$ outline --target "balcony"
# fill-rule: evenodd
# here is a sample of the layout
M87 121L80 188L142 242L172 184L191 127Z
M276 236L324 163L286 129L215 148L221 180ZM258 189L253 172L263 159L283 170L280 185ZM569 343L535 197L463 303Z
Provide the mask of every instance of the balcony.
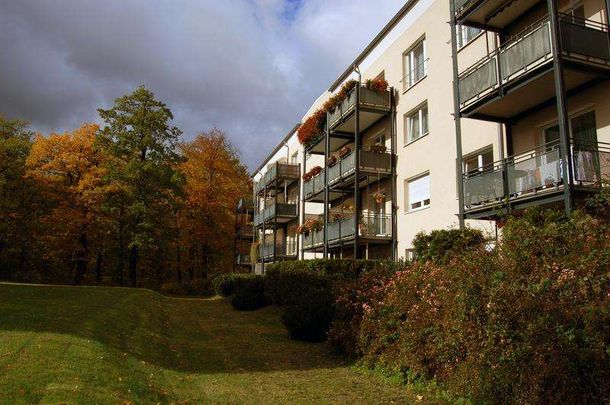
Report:
M288 185L299 179L300 173L300 165L296 164L289 164L276 162L270 166L259 182L255 183L254 188L255 194L258 194L266 188L275 188L274 186L276 181L281 182L281 186Z
M391 174L392 166L392 154L369 151L360 151L359 171L361 175L370 176L378 176L385 177ZM355 153L353 152L338 161L328 169L328 183L332 186L348 181L355 173ZM353 177L351 181L353 184Z
M546 17L523 31L494 51L461 73L458 78L460 97L460 108L463 116L475 118L485 116L502 120L514 117L555 97L555 84L553 70L553 46L551 42L550 20ZM564 73L566 90L571 91L610 70L610 45L607 25L560 14L560 55L566 62ZM585 64L587 69L581 69Z
M362 113L360 125L360 130L363 131L379 119L381 114L385 114L391 110L391 94L389 90L382 91L370 89L361 86L359 93L359 101L358 106ZM357 91L355 87L339 105L328 114L328 125L330 130L353 133L355 132L355 120L353 119L356 106Z
M323 169L320 173L307 182L304 182L303 189L304 197L306 201L315 201L320 202L324 201L323 198L320 201L319 194L325 189L325 174Z
M275 259L285 260L286 259L293 259L297 257L297 248L296 241L292 240L288 241L283 240L281 241L278 240L275 245L272 242L261 245L261 257L267 261Z
M367 213L360 216L359 230L358 235L363 239L368 241L373 240L390 240L392 236L392 216L372 213ZM330 245L346 241L353 240L356 234L355 225L355 219L354 215L345 214L341 214L333 221L328 224L328 241Z
M324 230L323 229L319 230L312 231L307 234L303 235L303 246L306 250L318 248L324 246Z
M236 235L237 238L249 240L253 238L253 228L254 224L253 223L245 222L238 222L235 227Z
M529 10L539 2L535 0L515 0L508 2L505 0L453 0L455 11L455 19L458 24L486 28L490 30L498 30L503 29L520 16Z
M254 214L254 224L258 227L268 222L287 223L297 218L298 207L296 203L279 203L269 206L262 211Z
M251 256L248 254L240 254L236 255L236 265L241 266L239 265L247 266L252 265L252 263Z
M237 204L236 211L239 213L247 213L252 212L254 208L253 203L251 199L240 199Z
M563 188L565 184L563 177L564 160L561 155L559 144L555 141L535 149L491 164L475 172L466 173L463 180L465 212L468 218L488 218L512 210L525 208L531 205L538 205L560 201L563 197ZM582 191L594 191L601 186L602 180L610 178L610 144L598 142L590 145L571 145L569 156L572 164L571 183L575 189Z

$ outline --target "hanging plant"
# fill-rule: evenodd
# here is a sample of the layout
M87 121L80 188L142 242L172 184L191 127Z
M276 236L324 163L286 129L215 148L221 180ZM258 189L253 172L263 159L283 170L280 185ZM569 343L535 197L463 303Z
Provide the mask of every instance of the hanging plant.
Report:
M379 144L375 144L370 146L370 151L373 152L380 153L384 153L387 151L387 147L384 145Z
M386 198L386 194L383 192L378 190L378 191L373 192L372 196L378 204L382 204Z
M351 148L347 147L349 146L344 146L339 150L338 154L340 158L343 158L347 156L351 153Z
M330 155L327 162L327 166L330 167L334 166L337 162L338 160L336 155Z
M385 79L381 78L376 78L374 79L370 79L365 82L365 87L372 90L379 91L386 91L388 88L388 83Z
M308 182L314 177L320 174L322 170L322 167L318 166L315 166L302 176L302 178L304 182Z

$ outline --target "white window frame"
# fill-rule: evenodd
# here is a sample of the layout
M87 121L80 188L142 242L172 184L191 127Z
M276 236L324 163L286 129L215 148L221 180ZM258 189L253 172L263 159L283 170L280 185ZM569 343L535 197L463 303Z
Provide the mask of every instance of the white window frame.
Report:
M480 36L484 31L480 29L473 27L466 26L460 25L456 25L456 30L457 46L458 50L463 48ZM470 38L468 38L467 34L469 29L476 29L479 31L475 35Z
M483 155L491 152L492 156L492 163L494 162L493 155L493 144L474 152L468 154L463 157L463 169L464 173L470 173L475 171L473 169L469 172L467 171L466 162L467 160L471 160L472 158L477 157L478 166L476 171L484 172Z
M425 36L416 41L407 51L403 53L403 91L406 91L414 86L425 78L427 77L427 69L428 63L426 41ZM419 48L420 44L422 46L423 54L423 73L421 77L417 78L414 77L415 69L418 66L414 66L415 56L415 50Z
M430 172L428 171L415 176L405 180L405 212L408 213L420 211L429 208L431 205L431 191ZM412 202L410 196L409 189L410 184L414 182L422 179L428 177L428 199L424 199L419 201ZM422 203L417 207L412 207L412 205L418 203Z
M404 115L404 144L407 145L420 139L428 135L430 131L430 124L428 104L426 101L414 109ZM418 126L419 136L416 138L414 138L410 130L412 117L417 114L418 116L418 120L419 124ZM426 130L424 133L423 121L423 113L424 109L426 112Z

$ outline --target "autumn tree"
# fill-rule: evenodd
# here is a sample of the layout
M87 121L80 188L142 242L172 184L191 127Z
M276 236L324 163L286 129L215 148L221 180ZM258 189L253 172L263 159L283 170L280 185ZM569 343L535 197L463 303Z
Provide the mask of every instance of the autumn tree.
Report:
M25 177L25 162L30 152L33 135L24 121L6 119L0 116L0 275L6 279L18 279L23 277L30 261L29 252L34 242L32 234L36 225L36 219L40 211L42 202L33 182Z
M186 197L185 206L180 217L182 232L185 237L186 256L188 260L189 277L192 281L196 269L205 278L212 268L227 269L231 267L233 258L234 218L235 207L238 200L249 195L251 184L246 168L241 164L238 153L221 130L214 129L200 134L193 141L180 145L185 159L181 167L186 179Z
M99 114L106 125L99 133L97 145L107 156L104 166L106 171L104 180L110 188L107 193L105 208L116 216L118 247L118 270L122 276L125 249L129 251L128 262L128 273L132 287L138 284L138 263L142 249L150 251L163 247L163 241L159 239L175 209L178 200L182 193L183 178L177 169L181 159L176 146L182 131L169 123L173 118L172 112L165 104L157 100L152 92L144 87L140 87L131 94L116 99L113 107L107 110L99 109Z
M100 234L104 228L100 209L101 183L103 173L101 153L93 147L99 126L87 123L72 133L55 134L45 137L39 135L35 139L29 156L27 160L28 176L36 181L46 200L52 202L52 209L43 219L45 234L40 236L46 243L46 258L53 257L60 266L67 260L74 284L81 284L87 272L91 254L91 239L94 234L99 242L103 238ZM96 279L99 284L103 248L99 245L96 252Z

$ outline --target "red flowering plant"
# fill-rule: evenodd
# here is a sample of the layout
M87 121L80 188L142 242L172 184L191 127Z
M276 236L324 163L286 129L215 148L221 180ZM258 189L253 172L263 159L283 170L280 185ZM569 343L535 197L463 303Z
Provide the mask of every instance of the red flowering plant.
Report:
M326 114L331 111L341 103L349 93L358 83L356 80L350 80L344 84L338 92L323 104L322 108L316 111L303 122L299 128L297 134L300 143L308 148L312 145L324 135L326 122Z
M344 146L339 150L338 154L340 158L343 158L347 156L351 153L351 148L347 146Z
M320 174L322 170L322 167L318 166L315 166L302 176L302 180L303 178L304 182L308 182L314 177Z
M351 356L359 356L363 354L359 343L360 326L365 313L374 305L382 300L386 293L386 287L396 270L395 265L383 265L362 274L358 278L345 280L336 286L335 317L328 334L327 342L338 351Z
M370 79L365 82L365 87L372 90L379 91L386 91L388 88L388 82L383 78L377 78L373 79Z
M330 167L334 166L337 162L337 160L338 160L336 155L330 155L327 162L327 166Z
M317 140L321 136L323 136L325 127L326 119L326 111L321 110L317 110L302 123L298 130L297 135L299 142L303 145L309 146Z

